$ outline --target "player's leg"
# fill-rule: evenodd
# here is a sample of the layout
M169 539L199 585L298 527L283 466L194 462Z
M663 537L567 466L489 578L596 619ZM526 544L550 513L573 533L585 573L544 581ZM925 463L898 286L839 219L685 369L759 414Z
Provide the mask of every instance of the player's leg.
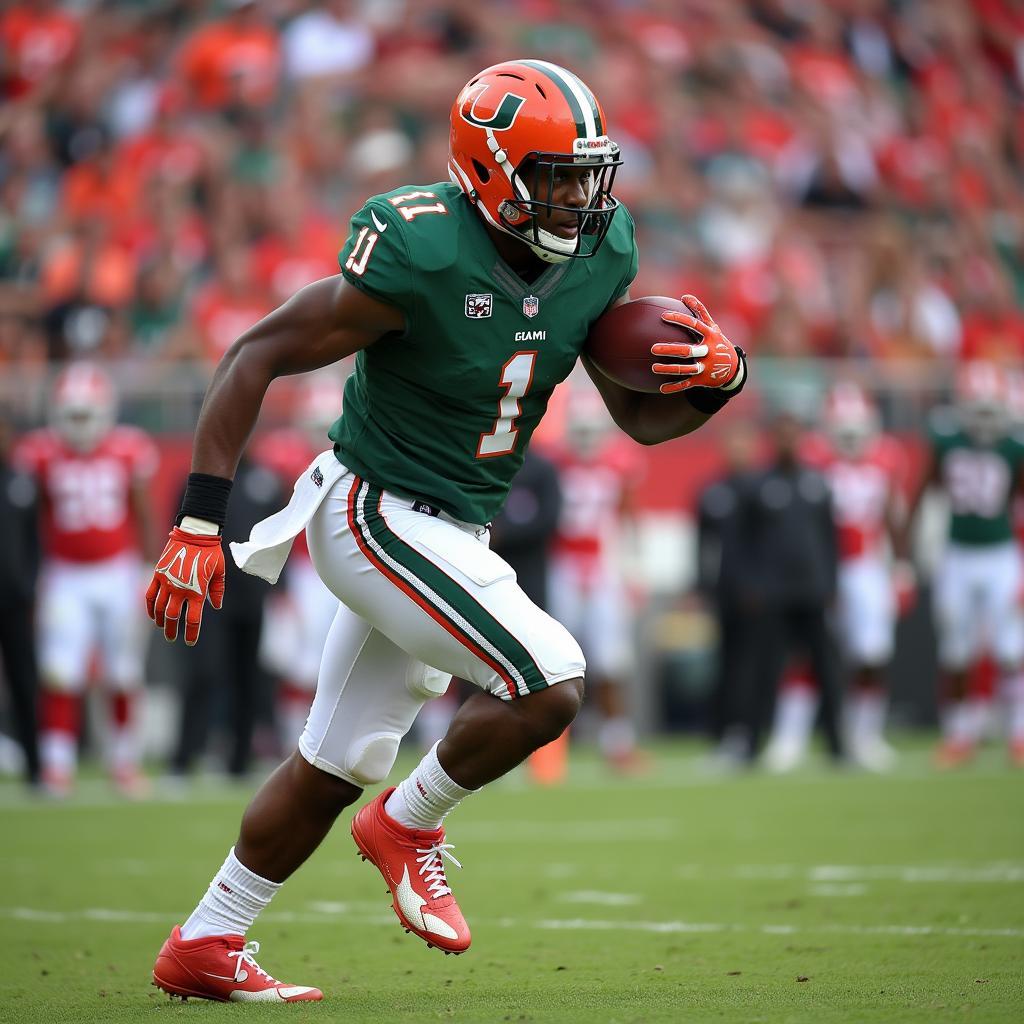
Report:
M307 532L314 561L326 582L342 600L419 661L475 683L485 691L464 704L445 738L393 792L387 791L357 814L352 827L359 849L375 863L389 884L402 924L430 943L457 953L469 945L469 935L443 875L444 816L467 794L511 770L533 751L561 734L580 708L584 662L578 645L563 627L532 603L518 586L510 566L487 549L485 532L413 510L411 502L399 500L353 477L325 501Z
M1021 596L1024 589L1024 573L1019 547L1014 543L1006 545L1000 552L994 552L988 577L992 582L991 646L1000 670L1000 686L1007 713L1007 727L1010 758L1013 764L1024 768L1024 609L1021 605Z
M40 706L40 753L43 784L52 795L63 796L70 791L77 769L77 754L81 717L81 698L86 683L93 638L88 593L83 569L52 562L44 572L40 590L38 632L41 683Z
M742 657L740 696L748 739L748 758L753 761L759 755L764 734L773 721L777 696L790 647L787 609L763 607L750 615L747 644Z
M878 558L859 559L847 567L846 594L840 586L840 630L844 649L851 671L851 684L846 719L846 735L851 756L863 767L877 771L889 771L895 760L895 752L884 739L884 727L887 705L887 697L884 668L892 658L896 615L895 596L887 565Z
M810 745L819 706L819 693L817 681L809 664L802 658L790 660L785 667L776 700L771 736L765 750L763 759L765 767L771 772L781 774L794 770L804 761Z
M260 671L259 658L262 618L261 614L232 618L229 622L228 641L231 663L227 680L230 686L229 705L232 709L230 731L230 745L227 763L227 769L230 776L237 779L243 778L249 770L252 751L252 744L263 676Z
M818 683L820 698L820 718L828 752L834 760L839 760L844 754L841 733L841 707L842 703L839 661L834 638L823 607L815 606L801 609L794 615L793 624L797 635L807 651L812 671Z
M360 796L363 786L381 780L390 769L400 741L426 696L409 681L423 679L425 668L413 666L408 655L345 607L340 607L325 644L317 693L297 751L290 756L260 788L243 815L239 837L191 916L168 940L153 972L159 985L172 993L231 999L234 991L259 991L260 976L251 971L244 990L215 965L238 951L250 926L287 879L310 856L330 830L341 811ZM314 990L303 990L299 998L318 998ZM212 972L221 978L204 982L201 975Z
M968 696L969 669L980 656L984 634L978 587L985 588L984 574L979 572L976 554L951 545L944 555L935 582L934 609L938 635L938 651L943 701L942 722L942 741L936 753L936 763L941 767L954 767L973 757L983 724L981 710Z
M628 596L616 573L609 571L596 581L589 594L585 607L584 646L588 659L588 687L596 694L601 717L598 740L602 755L613 770L628 774L641 773L649 768L649 757L637 748L636 731L628 702L629 682L635 675L632 635L632 620Z
M206 753L209 735L212 697L222 689L229 668L226 641L228 627L225 618L219 615L207 615L204 620L202 630L194 647L175 647L173 651L178 676L179 698L179 714L177 735L170 763L170 770L173 776L184 777L191 770L197 759Z
M90 570L90 600L94 611L98 642L109 699L107 763L113 784L124 796L135 797L145 792L146 783L141 771L141 706L145 648L150 635L138 596L140 587L141 569L135 557L120 557Z

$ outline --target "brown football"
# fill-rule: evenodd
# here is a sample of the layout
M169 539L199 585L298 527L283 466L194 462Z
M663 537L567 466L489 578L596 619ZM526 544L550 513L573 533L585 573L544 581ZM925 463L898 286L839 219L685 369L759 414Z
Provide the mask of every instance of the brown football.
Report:
M656 361L672 361L651 356L650 347L660 341L698 343L702 340L696 333L682 327L665 323L660 317L665 310L692 314L679 299L661 296L645 296L613 307L592 324L583 351L608 379L625 388L641 392L658 393L661 385L675 378L653 374L650 366Z

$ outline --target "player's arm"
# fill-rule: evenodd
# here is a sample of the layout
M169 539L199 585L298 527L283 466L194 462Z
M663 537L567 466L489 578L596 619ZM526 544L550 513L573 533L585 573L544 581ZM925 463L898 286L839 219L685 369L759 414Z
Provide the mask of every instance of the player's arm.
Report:
M266 390L275 378L325 367L367 347L386 333L405 330L404 314L397 308L386 304L349 284L340 274L307 285L247 331L229 348L217 367L200 412L193 450L192 471L230 479L255 423Z
M351 285L339 274L308 285L242 335L221 359L206 395L196 429L191 471L179 519L157 564L146 597L148 613L170 642L177 638L179 617L186 612L185 641L191 646L198 640L203 606L207 594L214 609L222 606L224 591L224 558L219 537L233 476L269 385L278 377L319 369L364 349L385 334L405 329L404 313Z
M700 427L734 395L742 388L746 377L745 355L726 339L701 303L693 296L687 295L682 299L694 315L666 311L662 317L669 331L674 327L685 329L688 339L677 342L658 342L652 345L653 371L666 377L661 394L650 394L626 389L607 379L587 357L583 355L583 363L617 426L639 444L653 445L687 434ZM690 332L695 332L703 338L704 344L692 344ZM630 301L627 291L613 305Z

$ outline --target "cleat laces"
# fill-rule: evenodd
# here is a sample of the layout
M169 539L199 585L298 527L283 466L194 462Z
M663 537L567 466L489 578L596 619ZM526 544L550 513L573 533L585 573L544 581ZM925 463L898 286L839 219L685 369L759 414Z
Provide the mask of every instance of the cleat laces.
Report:
M260 944L257 940L250 940L244 944L241 949L227 952L227 957L232 958L237 958L234 980L240 983L245 981L247 977L240 977L244 972L244 966L250 966L257 972L265 977L270 984L277 984L276 980L258 965L255 960L255 955L259 952Z
M427 891L433 900L453 894L446 880L444 862L445 857L461 869L461 864L449 851L454 848L454 844L444 843L437 843L425 849L415 850L422 856L417 857L417 861L420 865L419 874L425 879Z

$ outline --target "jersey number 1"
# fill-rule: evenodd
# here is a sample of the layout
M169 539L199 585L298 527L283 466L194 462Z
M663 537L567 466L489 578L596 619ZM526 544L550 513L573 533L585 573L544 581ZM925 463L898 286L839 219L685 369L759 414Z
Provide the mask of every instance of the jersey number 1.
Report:
M520 399L526 395L531 385L537 355L537 351L516 352L504 365L498 383L507 389L505 395L498 402L498 416L491 431L480 435L476 457L483 458L509 454L514 451L519 433L514 425L516 418L521 414Z

